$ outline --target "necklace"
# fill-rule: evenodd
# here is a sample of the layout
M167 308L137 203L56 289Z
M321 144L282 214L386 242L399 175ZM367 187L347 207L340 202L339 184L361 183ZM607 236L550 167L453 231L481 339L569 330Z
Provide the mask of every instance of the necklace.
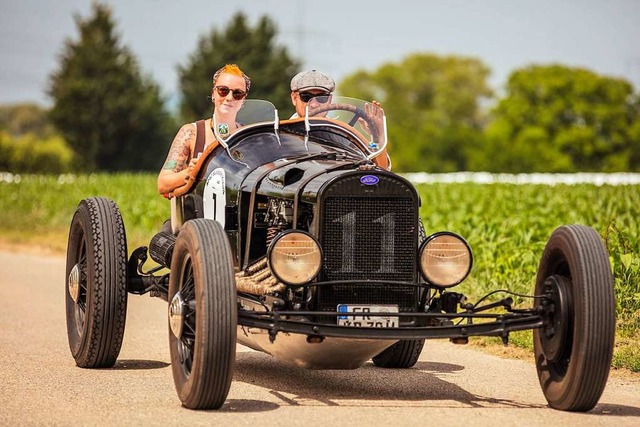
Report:
M229 134L230 128L229 130L229 125L226 123L217 123L216 119L215 114L213 114L211 124L212 122L211 128L214 134L214 135L218 135L223 138L226 138Z

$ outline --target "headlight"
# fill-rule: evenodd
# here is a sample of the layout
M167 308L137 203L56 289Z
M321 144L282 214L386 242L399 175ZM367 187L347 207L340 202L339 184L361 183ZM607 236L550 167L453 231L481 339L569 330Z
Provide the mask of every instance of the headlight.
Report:
M468 275L472 266L472 254L469 246L463 238L453 233L447 232L441 232L428 237L420 249L420 267L423 275L429 283L443 287L449 287L454 286L462 282Z
M295 230L291 230L282 233L275 237L271 243L267 252L269 265L270 269L281 282L292 285L301 285L310 282L320 271L322 255L320 247L318 243L312 236L305 232Z

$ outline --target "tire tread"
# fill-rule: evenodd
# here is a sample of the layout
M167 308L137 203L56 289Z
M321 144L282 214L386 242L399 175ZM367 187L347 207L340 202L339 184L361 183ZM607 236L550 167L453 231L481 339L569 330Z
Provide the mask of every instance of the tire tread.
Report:
M88 368L102 368L114 366L122 345L126 320L127 295L126 280L126 265L127 255L126 236L121 214L116 204L105 197L92 197L81 201L72 222L72 227L82 226L85 231L83 237L86 241L88 278L85 322L87 322L75 356L77 366Z
M541 385L549 404L556 409L571 411L589 411L596 405L604 389L609 374L615 337L615 303L613 289L613 278L607 252L597 232L589 227L578 225L561 226L553 232L544 250L537 277L536 293L540 291L546 278L559 272L553 270L558 257L564 257L565 261L570 267L570 276L574 323L570 363L565 374L560 374L550 367L541 352L540 331L534 331L534 348L536 352L536 364Z

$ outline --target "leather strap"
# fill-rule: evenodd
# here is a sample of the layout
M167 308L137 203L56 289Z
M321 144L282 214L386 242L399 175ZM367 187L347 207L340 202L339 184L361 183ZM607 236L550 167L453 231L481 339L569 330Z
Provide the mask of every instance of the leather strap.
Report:
M199 154L203 152L205 143L206 136L205 129L205 120L198 120L196 123L196 127L197 129L195 146L194 151L193 158L197 158Z

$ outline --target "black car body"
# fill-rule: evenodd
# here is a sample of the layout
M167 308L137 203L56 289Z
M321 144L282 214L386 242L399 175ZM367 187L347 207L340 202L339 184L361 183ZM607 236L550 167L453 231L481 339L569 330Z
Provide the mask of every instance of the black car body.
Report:
M510 297L482 305L469 303L465 296L450 289L465 279L473 267L471 250L464 238L448 231L425 231L419 215L420 197L410 182L376 164L386 153L386 119L367 102L337 97L324 100L302 118L280 120L274 107L265 101L246 100L239 120L244 126L226 139L218 138L220 145L204 151L190 185L175 191L172 198L172 231L156 234L148 247L137 248L127 260L123 222L114 202L96 197L82 201L72 222L67 267L67 313L71 351L80 367L108 366L116 361L124 328L123 299L116 296L129 293L159 296L169 302L170 344L175 385L183 405L192 408L219 408L224 402L232 381L236 341L298 366L314 369L354 369L371 359L379 367L408 368L416 364L426 338L448 338L463 344L473 335L501 336L506 344L510 332L534 328L535 356L543 392L552 407L568 410L589 410L597 403L609 373L615 325L611 270L606 252L596 231L582 225L561 226L553 233L542 255L532 308L514 308ZM101 341L100 358L90 351L99 340L88 332L88 322L102 322L112 338ZM121 238L105 239L91 231L101 228L121 231ZM109 302L95 302L90 294L113 288ZM96 306L113 314L107 320L100 319L88 308ZM144 271L147 251L160 267ZM95 258L112 259L100 268ZM109 257L97 257L95 253L113 251Z

